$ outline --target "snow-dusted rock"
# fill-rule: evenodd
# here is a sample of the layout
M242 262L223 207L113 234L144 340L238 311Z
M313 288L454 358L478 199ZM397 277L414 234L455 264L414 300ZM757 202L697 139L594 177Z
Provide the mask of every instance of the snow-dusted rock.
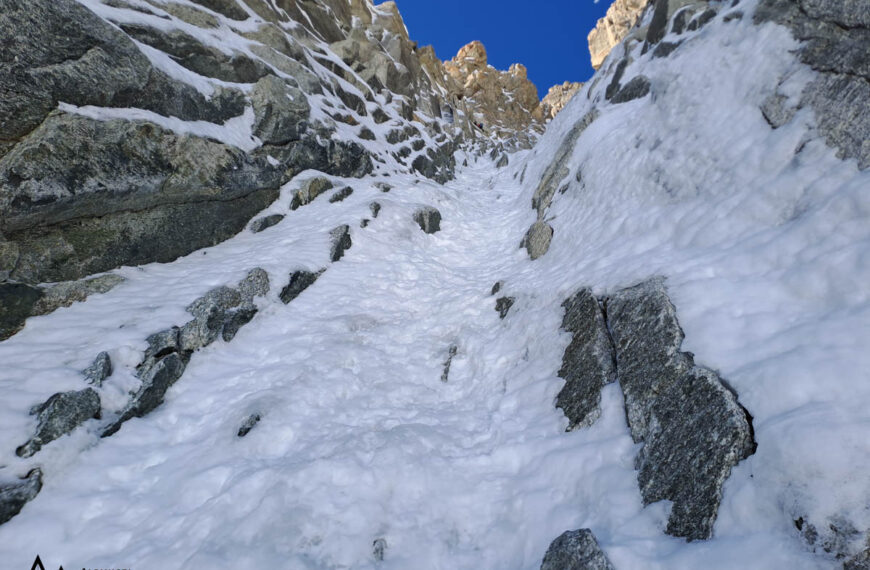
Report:
M43 446L72 431L86 421L99 416L101 404L99 395L91 387L84 390L58 393L54 395L31 411L37 415L37 427L35 435L26 443L16 450L16 454L21 457L29 457L38 452Z
M91 365L83 371L86 382L94 386L100 387L105 379L112 375L113 368L110 356L107 352L100 352Z
M290 274L290 278L288 283L281 291L279 297L283 303L287 304L291 302L316 281L323 272L323 270L316 272L311 272L304 270L298 270Z
M310 106L304 93L299 89L288 85L283 81L272 75L268 75L257 81L251 93L251 100L254 111L253 134L261 139L265 144L283 145L293 141L299 140L307 128L310 114Z
M618 378L625 397L626 414L633 439L644 444L637 458L638 481L645 504L669 499L673 504L667 528L669 534L693 540L710 538L722 495L722 486L736 464L754 452L755 448L750 415L737 401L737 395L711 370L695 365L692 354L680 351L684 336L662 280L654 279L617 292L606 298L607 323L615 346Z
M562 304L565 310L561 328L572 335L572 340L565 350L558 375L566 381L556 400L556 406L562 409L569 421L569 430L590 425L600 416L601 388L616 379L616 364L614 352L603 313L596 298L590 289L583 288Z
M281 222L286 217L282 214L273 214L253 220L249 226L249 228L252 232L257 233L261 232Z
M436 208L429 206L417 210L413 215L413 218L423 232L429 234L433 234L441 230L440 223L442 219L441 213Z
M601 549L592 531L588 529L580 529L575 531L566 531L552 542L545 555L541 565L541 570L614 570L614 567Z
M26 478L11 482L0 482L0 524L4 523L19 513L26 503L30 501L37 496L42 487L42 471L39 469L34 469L28 474Z

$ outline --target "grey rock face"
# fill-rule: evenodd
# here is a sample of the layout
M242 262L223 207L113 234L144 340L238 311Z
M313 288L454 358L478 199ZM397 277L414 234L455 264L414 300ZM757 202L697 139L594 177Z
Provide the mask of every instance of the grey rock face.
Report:
M548 252L553 235L553 228L545 222L539 220L532 224L527 232L522 244L527 250L531 259L536 260Z
M30 472L26 478L21 480L10 483L0 483L0 526L18 514L27 502L35 498L42 488L42 471L37 468Z
M86 421L99 416L101 405L99 395L91 387L81 391L73 391L54 394L45 402L32 410L38 414L37 419L38 423L36 434L25 444L16 449L16 454L21 457L29 457L39 451L43 446L60 437L69 433Z
M496 300L495 310L499 313L500 319L504 319L515 302L515 297L501 297Z
M290 209L295 210L301 206L306 205L328 190L332 189L333 185L331 181L324 177L316 177L304 182L300 188L295 194L291 202Z
M208 100L192 87L174 80L155 68L127 36L73 0L35 0L26 2L7 2L0 14L0 27L4 37L16 39L5 44L0 65L0 84L4 85L4 96L0 98L0 140L16 141L36 128L61 101L76 105L92 105L114 107L141 107L167 116L172 115L187 120L206 120L222 122L243 112L244 98L241 93L227 94Z
M291 273L288 285L283 288L279 297L284 304L288 304L314 283L324 271L317 272L317 273L302 270Z
M240 150L202 139L181 137L148 123L120 121L98 121L76 116L55 113L32 134L0 160L0 221L9 240L17 242L20 252L12 278L30 282L69 280L129 263L169 261L201 247L213 245L239 232L253 215L277 197L282 175L263 158L252 159Z
M372 202L370 205L370 209L373 218L377 218L381 209L381 207L380 203L376 202Z
M272 214L255 220L249 225L249 229L254 233L258 233L276 225L282 221L285 216L281 214Z
M637 458L638 481L645 504L666 499L674 502L666 531L672 535L694 540L710 538L721 498L722 486L734 465L755 451L750 416L715 372L695 365L691 354L680 351L683 335L662 280L654 279L610 296L606 303L607 319L616 351L619 380L625 397L626 413L633 439L645 443Z
M508 156L506 154L502 154L495 166L498 168L503 168L507 166L508 166L509 162Z
M244 437L258 424L261 419L260 414L253 414L246 418L240 427L237 433L238 438Z
M567 531L552 542L545 555L540 570L615 570L610 562L599 546L591 530L587 529L581 529L574 531Z
M454 154L456 149L456 145L454 141L447 141L446 143L434 148L429 148L425 154L421 154L416 157L412 163L413 170L443 185L454 178L455 174L455 159Z
M195 38L179 30L164 32L146 25L125 23L120 25L121 29L135 39L168 54L179 64L197 74L233 83L252 83L272 72L266 65L241 53L226 54L215 48L204 45Z
M572 339L564 353L558 376L566 381L565 385L557 396L556 406L562 409L569 421L568 430L591 425L600 415L600 407L601 389L616 378L616 365L614 352L603 314L597 299L589 289L582 289L563 304L565 311L562 323L562 329L573 334Z
M413 215L413 219L426 234L433 234L440 231L441 214L436 208L427 206L416 211Z
M331 231L330 234L331 243L330 250L330 261L335 262L339 261L343 256L345 251L346 251L352 247L352 241L350 233L350 227L347 225L341 225Z
M19 331L24 325L27 318L33 314L33 308L44 294L43 289L19 283L0 283L0 341L10 337Z
M87 383L95 386L100 387L103 381L113 373L113 368L109 354L101 351L90 366L83 371L84 376Z
M197 4L203 6L228 18L241 21L245 20L249 17L248 15L235 0L192 0Z
M623 103L644 97L649 94L651 85L649 79L641 75L632 79L626 84L612 97L611 102L615 104Z
M857 158L860 170L870 167L870 59L866 55L870 45L870 7L863 0L762 0L754 14L754 22L759 23L773 21L789 27L796 38L804 42L799 52L800 59L820 74L818 78L807 86L802 96L803 103L811 106L815 112L820 132L825 136L828 144L838 149L840 158Z
M254 134L266 144L282 145L292 141L299 140L307 128L310 114L310 106L306 96L301 90L290 86L280 79L272 75L268 75L257 82L251 93L251 99L255 115Z
M568 164L580 135L590 126L598 116L598 110L592 110L578 121L562 142L553 159L545 171L532 199L532 208L538 211L539 220L541 219L551 203L557 189L569 173Z
M654 0L653 4L654 8L653 16L647 32L646 41L644 48L644 53L648 50L649 46L653 45L659 42L665 35L668 22L669 12L669 0Z
M346 186L335 193L329 198L329 203L335 203L340 202L353 194L353 190L350 186Z

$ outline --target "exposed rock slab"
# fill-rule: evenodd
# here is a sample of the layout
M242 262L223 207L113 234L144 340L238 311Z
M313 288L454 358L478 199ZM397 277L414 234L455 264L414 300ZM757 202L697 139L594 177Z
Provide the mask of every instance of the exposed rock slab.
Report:
M590 529L580 529L573 531L567 531L553 541L543 559L541 570L616 570L599 546L597 540Z
M572 334L572 339L563 355L562 365L557 375L566 381L556 400L556 406L562 409L569 421L568 430L591 425L600 415L601 388L616 379L616 365L614 352L603 313L598 300L589 289L583 288L562 304L565 311L562 323L562 329Z
M820 132L824 135L829 145L837 148L840 158L856 158L860 169L870 168L870 59L866 56L870 43L870 6L860 0L761 0L754 17L756 23L772 21L789 27L795 37L803 42L799 54L800 60L819 73L818 77L806 87L802 95L802 104L810 105L815 112Z
M708 539L711 535L722 493L722 485L738 462L754 452L755 447L750 416L737 400L736 394L711 370L694 365L693 356L680 350L684 336L662 280L654 279L610 295L606 300L607 321L615 346L619 379L624 394L627 419L634 441L645 443L637 458L638 481L645 504L668 499L674 503L668 523L667 533L692 540Z
M37 416L38 423L35 435L26 443L16 450L16 454L21 457L29 457L36 453L45 445L58 438L71 432L87 420L98 417L101 405L99 395L91 387L80 391L73 391L54 394L45 402L32 410Z
M273 75L269 75L258 80L251 93L251 97L255 118L253 129L254 135L260 138L265 144L282 145L299 140L307 128L310 114L310 106L304 93L299 89L288 85Z

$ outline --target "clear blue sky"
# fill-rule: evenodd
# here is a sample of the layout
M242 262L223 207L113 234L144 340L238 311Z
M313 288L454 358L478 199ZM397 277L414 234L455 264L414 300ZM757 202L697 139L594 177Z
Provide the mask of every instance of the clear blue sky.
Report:
M552 85L566 81L585 81L592 75L587 42L588 33L605 13L610 4L609 0L536 0L396 0L412 39L422 46L432 44L441 60L452 58L460 47L473 40L480 40L486 47L490 64L499 69L506 69L514 62L523 63L529 69L529 78L536 84L541 98Z

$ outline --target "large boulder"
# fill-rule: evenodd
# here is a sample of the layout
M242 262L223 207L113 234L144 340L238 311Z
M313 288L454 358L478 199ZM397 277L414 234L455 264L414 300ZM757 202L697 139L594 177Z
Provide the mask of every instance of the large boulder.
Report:
M722 486L736 464L755 451L750 415L738 402L736 394L711 370L695 365L692 354L680 351L684 336L662 280L653 279L617 292L606 299L607 324L614 342L619 381L624 394L627 419L633 440L644 444L637 458L638 481L645 504L669 499L673 504L666 532L689 540L706 539L711 536L722 494Z

